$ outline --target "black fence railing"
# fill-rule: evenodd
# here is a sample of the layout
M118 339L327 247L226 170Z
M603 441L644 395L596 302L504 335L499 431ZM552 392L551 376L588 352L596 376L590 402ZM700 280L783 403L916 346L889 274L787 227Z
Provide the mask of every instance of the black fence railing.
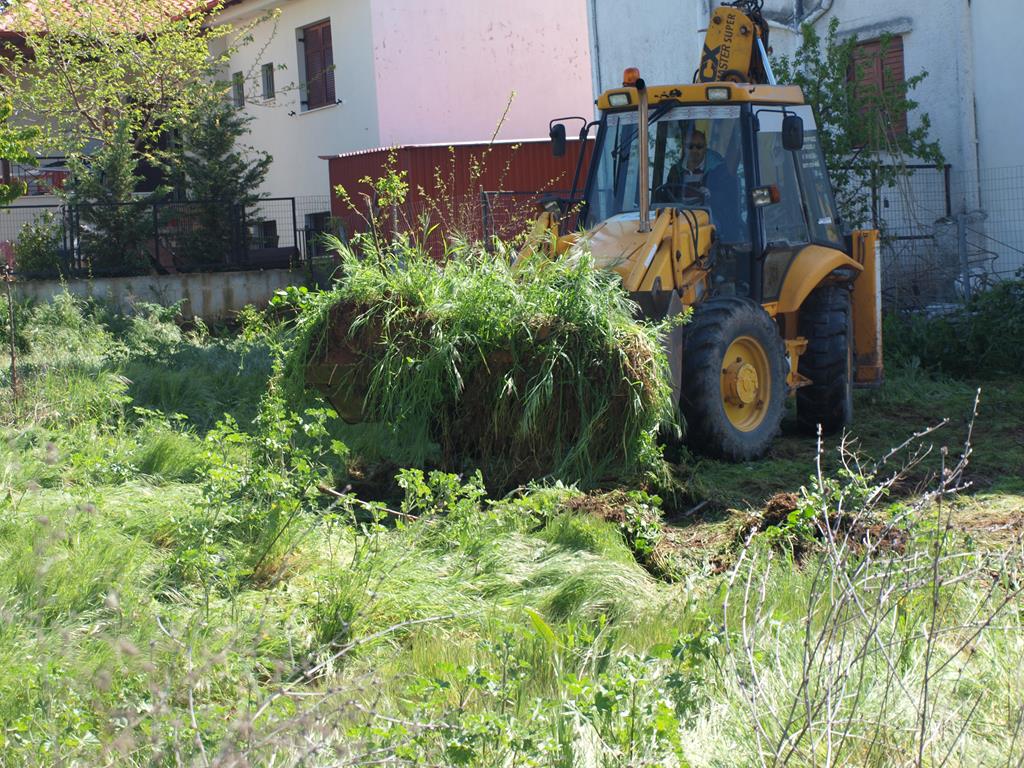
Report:
M0 208L0 255L23 278L125 276L138 274L289 268L316 256L319 231L330 231L327 197L305 198L267 198L246 206L215 201L172 201L77 205L19 205Z
M0 173L3 183L22 182L25 186L24 194L30 197L47 196L55 194L61 190L69 179L71 173L64 156L42 156L37 158L33 164L24 164L0 160Z

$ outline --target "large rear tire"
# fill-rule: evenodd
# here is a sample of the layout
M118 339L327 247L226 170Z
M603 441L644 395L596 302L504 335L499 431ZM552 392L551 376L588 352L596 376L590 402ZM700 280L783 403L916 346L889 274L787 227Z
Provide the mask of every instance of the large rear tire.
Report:
M800 430L815 435L820 424L824 435L834 434L851 423L853 412L853 383L854 375L852 319L850 290L848 284L832 284L819 287L808 296L800 310L798 327L800 335L808 340L807 349L799 359L798 372L811 380L811 384L798 389L796 395L797 417Z
M685 421L687 443L700 452L732 461L748 461L763 457L780 430L786 394L786 375L784 346L774 322L758 303L743 297L720 297L707 300L696 307L683 339L683 372L680 405Z

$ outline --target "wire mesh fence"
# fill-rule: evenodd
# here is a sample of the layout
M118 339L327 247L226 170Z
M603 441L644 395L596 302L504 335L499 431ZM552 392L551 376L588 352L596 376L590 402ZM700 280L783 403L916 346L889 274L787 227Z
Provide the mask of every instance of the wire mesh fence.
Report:
M931 307L961 300L1000 281L1020 275L1024 267L1024 167L990 169L981 171L957 171L949 166L902 166L906 172L893 186L872 186L872 225L882 230L883 299L887 307L897 309Z
M484 236L489 241L495 237L508 240L513 239L528 230L537 216L539 208L549 202L557 202L559 211L563 216L561 226L564 231L570 231L576 228L577 207L568 200L569 192L561 189L542 192L504 191L486 191L481 193L481 212Z
M903 165L901 174L893 184L880 184L871 179L863 180L870 195L870 221L861 224L881 230L881 267L883 303L888 307L897 308L947 302L954 299L960 267L955 238L950 239L948 228L953 221L952 210L951 168L947 166L917 165Z
M156 273L286 268L308 259L316 233L328 227L329 213L327 196L311 198L266 198L250 205L208 201L134 201L112 204L47 205L17 205L0 208L0 256L23 278L123 276ZM305 227L297 226L301 209Z

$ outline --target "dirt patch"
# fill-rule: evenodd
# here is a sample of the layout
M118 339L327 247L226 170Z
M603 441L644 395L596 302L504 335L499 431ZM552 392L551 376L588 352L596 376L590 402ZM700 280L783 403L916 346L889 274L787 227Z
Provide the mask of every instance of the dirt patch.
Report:
M770 497L765 504L762 516L763 527L776 526L786 521L790 513L794 512L799 506L799 497L796 493L788 492L779 492Z
M843 514L830 516L826 521L817 516L810 527L814 539L801 538L790 541L799 557L809 553L814 549L814 541L822 542L831 536L838 540L844 540L856 550L862 551L870 549L876 552L905 552L909 534L904 529L874 518ZM791 492L779 492L768 499L762 512L751 516L742 530L742 538L746 538L789 523L791 513L800 508L800 496Z
M363 501L375 501L388 503L400 501L403 497L405 492L397 485L396 476L400 468L397 464L387 461L376 462L368 465L357 461L348 466L348 489Z

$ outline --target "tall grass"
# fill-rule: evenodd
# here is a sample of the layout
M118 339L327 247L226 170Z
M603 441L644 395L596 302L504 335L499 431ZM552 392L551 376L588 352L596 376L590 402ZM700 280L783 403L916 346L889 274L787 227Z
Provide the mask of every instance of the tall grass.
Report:
M426 458L431 442L439 443L445 466L457 470L480 465L492 487L507 488L544 475L586 485L656 470L661 462L654 438L659 424L675 419L658 330L634 320L635 310L612 274L595 268L586 252L553 260L529 257L510 265L509 253L491 254L478 245L458 244L442 266L417 248L398 245L388 252L374 251L361 259L346 251L341 282L332 293L311 305L298 323L298 336L288 372L301 382L310 363L330 366L347 352L361 361L339 371L364 398L364 417L391 425Z
M873 476L848 453L832 477L818 467L782 526L737 542L726 573L681 572L673 584L658 580L636 562L636 538L617 521L589 515L577 489L564 485L531 486L501 499L489 498L481 476L405 470L395 480L402 497L386 504L354 497L339 482L337 461L346 455L323 411L294 409L275 378L247 412L226 390L207 402L193 389L170 392L160 411L143 408L124 373L131 364L148 365L154 380L181 361L223 357L222 376L244 359L269 372L271 338L218 341L159 328L120 348L103 346L115 322L76 303L63 331L50 308L49 328L69 346L58 360L40 332L26 354L26 389L18 408L6 410L0 462L0 752L3 765L460 765L475 766L894 765L1016 765L1024 756L1022 568L1020 541L993 550L958 533L948 513L966 478L964 461L950 460L928 495L893 502L898 476ZM220 405L251 420L212 417Z

